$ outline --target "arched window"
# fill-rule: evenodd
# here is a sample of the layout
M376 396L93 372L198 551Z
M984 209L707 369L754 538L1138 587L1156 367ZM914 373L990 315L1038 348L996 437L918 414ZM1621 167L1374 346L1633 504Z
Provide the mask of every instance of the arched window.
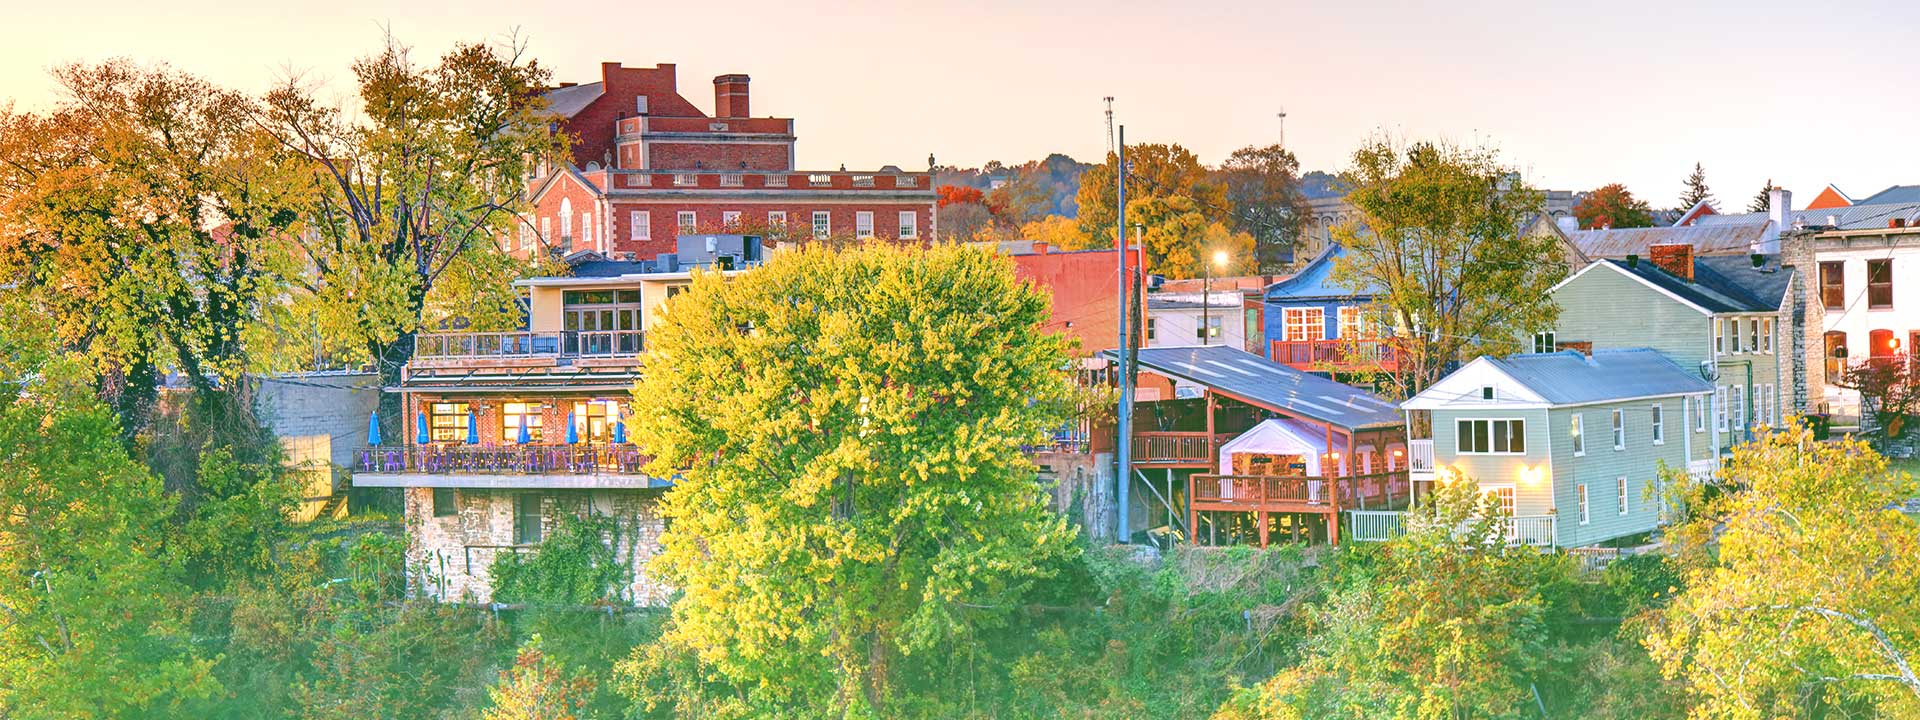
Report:
M1834 382L1840 379L1846 366L1848 350L1847 345L1847 334L1843 331L1826 331L1823 336L1826 362L1826 379L1830 382Z
M1876 363L1890 362L1895 358L1903 355L1899 342L1891 330L1883 329L1870 330L1869 337L1869 348L1871 360Z

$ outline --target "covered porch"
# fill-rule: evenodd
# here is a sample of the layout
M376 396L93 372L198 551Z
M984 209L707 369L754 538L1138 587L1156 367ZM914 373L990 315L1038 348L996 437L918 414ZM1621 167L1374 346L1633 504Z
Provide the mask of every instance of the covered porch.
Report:
M1366 391L1295 370L1272 360L1229 347L1148 348L1138 352L1143 387L1157 387L1167 399L1136 403L1129 478L1142 496L1148 531L1193 544L1255 544L1264 547L1275 541L1338 544L1346 531L1342 513L1352 510L1381 511L1408 507L1412 499L1404 421L1395 405Z

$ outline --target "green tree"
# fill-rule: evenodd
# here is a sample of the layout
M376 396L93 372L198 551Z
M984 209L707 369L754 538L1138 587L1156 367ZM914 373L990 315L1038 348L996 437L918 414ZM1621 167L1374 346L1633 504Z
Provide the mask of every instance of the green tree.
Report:
M348 113L292 80L268 93L255 120L273 134L282 149L281 163L303 179L310 202L300 210L307 230L291 238L301 260L316 270L296 278L298 292L279 318L293 354L310 357L316 341L335 359L374 363L384 384L393 385L412 354L415 332L458 319L477 329L514 327L521 317L510 280L529 269L503 251L502 241L530 227L524 213L527 179L543 164L563 161L566 138L551 133L541 89L548 85L549 71L524 57L520 45L459 44L430 68L414 64L406 48L390 37L384 50L353 65L361 113ZM398 394L382 396L382 415L398 416Z
M1798 424L1737 447L1720 471L1717 488L1695 487L1691 518L1678 534L1687 564L1685 588L1644 641L1667 676L1684 681L1696 702L1695 717L1913 717L1920 714L1920 680L1914 669L1920 655L1920 526L1897 506L1920 491L1910 475L1889 470L1886 460L1857 439L1817 443L1804 425Z
M154 418L157 382L167 372L177 373L192 392L192 413L214 428L239 430L241 437L218 437L221 446L247 445L256 428L243 404L215 398L245 393L239 378L259 362L257 347L271 332L261 321L261 308L280 298L291 259L283 239L297 230L302 188L275 167L273 141L253 123L251 99L169 69L114 61L96 65L69 65L53 72L66 96L47 114L0 113L0 206L0 273L16 292L37 293L37 303L54 316L54 335L63 346L85 352L99 372L102 395L114 405L127 436L145 431ZM165 476L177 486L189 486L197 468L190 462Z
M586 677L571 676L543 653L541 639L537 635L522 646L511 668L501 674L500 682L487 691L492 705L481 716L482 720L574 720L583 717L594 691L594 682Z
M1360 211L1361 220L1334 229L1334 240L1346 249L1332 270L1334 281L1358 292L1374 293L1372 314L1380 326L1397 330L1402 372L1388 377L1389 390L1409 397L1443 376L1457 362L1482 354L1505 354L1519 349L1518 339L1550 327L1558 311L1545 292L1568 272L1560 240L1552 233L1530 233L1526 229L1542 210L1542 194L1519 181L1516 171L1500 163L1494 151L1423 142L1405 146L1380 137L1357 149L1346 180L1354 186L1347 199Z
M1415 508L1407 517L1408 533L1375 550L1352 551L1338 562L1327 601L1311 609L1307 660L1229 702L1216 717L1225 720L1300 718L1449 718L1522 716L1521 709L1532 704L1532 679L1546 669L1552 600L1573 582L1571 563L1564 557L1508 544L1499 503L1466 478L1438 484L1431 501Z
M1572 210L1582 229L1607 228L1629 228L1648 227L1653 224L1652 211L1647 203L1634 197L1623 185L1616 183L1603 186L1586 194Z
M1254 264L1255 239L1246 233L1233 231L1227 223L1210 220L1207 213L1190 197L1182 196L1145 197L1128 203L1130 222L1141 224L1146 229L1139 239L1146 256L1146 268L1173 278L1195 278L1209 272L1205 264L1214 263L1216 253L1225 252L1229 262L1225 267L1216 266L1209 271L1215 276L1232 275Z
M1214 174L1224 188L1227 201L1231 208L1231 227L1236 231L1251 235L1256 241L1254 258L1246 265L1262 273L1278 273L1284 271L1286 265L1281 261L1309 221L1310 211L1299 180L1299 163L1293 154L1276 144L1264 147L1250 146L1234 151Z
M1751 213L1760 213L1769 212L1771 205L1771 192L1773 185L1770 178L1767 183L1754 197L1750 202L1747 211Z
M1696 162L1695 166L1685 181L1685 186L1677 209L1682 213L1703 201L1711 204L1714 198L1707 184L1703 167L1700 163Z
M189 594L180 564L165 545L169 502L159 481L125 451L112 413L93 396L88 371L71 358L54 362L0 403L0 453L9 470L0 479L0 648L0 714L10 718L124 718L192 715L222 689L211 673L212 657L197 653L186 618Z
M1225 188L1210 179L1210 172L1191 151L1176 144L1139 144L1126 148L1129 169L1127 187L1128 202L1154 198L1185 197L1209 222L1229 220L1229 211ZM1079 225L1085 233L1105 247L1112 247L1116 221L1114 155L1109 153L1104 164L1091 167L1082 176L1077 196ZM1132 243L1133 226L1137 219L1129 216L1128 239Z
M941 693L914 694L909 679L932 680L911 670L965 652L979 631L1000 624L1032 583L1075 549L1073 530L1049 510L1020 444L1037 440L1062 421L1072 399L1062 338L1041 331L1047 300L1016 278L1008 261L978 247L942 246L923 251L871 246L841 253L817 247L789 252L739 278L699 275L650 333L649 371L633 390L635 441L656 453L652 472L680 478L660 506L668 526L650 570L680 589L662 650L638 653L621 670L640 702L668 702L693 715L778 713L790 717L898 717L934 713L924 707L948 701ZM652 671L678 663L719 684L688 680L671 699L650 695Z

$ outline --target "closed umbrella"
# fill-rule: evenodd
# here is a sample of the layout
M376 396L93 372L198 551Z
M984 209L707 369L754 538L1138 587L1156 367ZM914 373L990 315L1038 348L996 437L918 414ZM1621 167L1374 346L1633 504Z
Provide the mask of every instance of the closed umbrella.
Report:
M470 412L467 419L467 429L466 442L470 445L475 445L480 443L477 427L477 416L472 412Z
M569 412L567 419L567 429L564 441L568 444L577 444L579 441L577 429L575 425L575 416L573 412Z
M380 446L382 441L378 416L377 412L370 412L368 428L367 441L370 446Z
M516 442L522 445L529 444L531 439L526 418L523 416L519 425Z
M617 421L614 426L612 436L612 444L627 444L627 439L623 421Z
M426 413L421 413L417 415L415 444L425 444L430 440L428 420Z

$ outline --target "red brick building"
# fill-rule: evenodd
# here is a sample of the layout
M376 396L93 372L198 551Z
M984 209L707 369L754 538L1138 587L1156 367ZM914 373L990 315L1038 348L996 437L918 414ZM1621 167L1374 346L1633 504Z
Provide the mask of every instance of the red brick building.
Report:
M531 252L541 244L567 252L590 250L612 257L648 258L675 252L677 235L721 231L780 233L773 228L787 228L788 237L876 237L923 243L935 236L934 193L929 172L906 172L892 166L872 171L796 171L794 121L788 118L750 116L749 77L737 73L714 78L714 111L710 117L678 92L674 64L639 69L603 62L599 83L565 84L546 93L552 110L562 118L555 129L574 136L571 163L542 169L529 183L534 213L507 242L513 252Z

